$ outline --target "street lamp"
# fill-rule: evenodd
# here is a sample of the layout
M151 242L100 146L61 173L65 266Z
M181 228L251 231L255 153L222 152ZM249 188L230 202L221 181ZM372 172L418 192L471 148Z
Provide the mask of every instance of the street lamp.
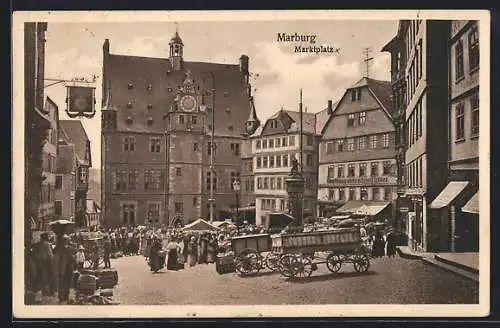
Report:
M235 191L236 207L236 219L237 231L239 235L239 200L240 182L237 180L239 179L235 179L233 183L233 190Z

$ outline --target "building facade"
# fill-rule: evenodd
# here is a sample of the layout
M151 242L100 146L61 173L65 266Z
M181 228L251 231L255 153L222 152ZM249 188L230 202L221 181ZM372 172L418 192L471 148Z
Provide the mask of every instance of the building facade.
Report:
M243 55L237 65L184 61L184 44L176 31L169 44L169 58L155 58L128 56L111 54L109 40L103 44L103 90L101 168L102 207L103 223L108 226L151 223L161 225L184 224L199 218L218 220L229 218L233 215L235 204L233 182L241 176L241 152L246 124L252 105L249 82L248 57ZM211 216L211 205L215 210Z
M288 212L289 207L285 179L290 173L293 158L297 159L305 181L305 188L303 198L303 218L316 217L317 167L318 160L317 154L319 135L316 131L316 115L312 113L302 113L302 157L300 146L300 113L281 109L264 123L252 136L252 145L255 191L256 224L261 225L267 215L274 212Z
M43 146L42 157L42 179L43 179L40 191L40 201L38 209L38 230L50 230L49 223L55 219L55 210L54 206L55 196L55 189L57 164L58 146L58 125L59 120L58 115L58 106L47 96L45 103L44 111L46 116L50 123L50 129L47 131L46 140Z
M57 163L57 173L55 177L55 212L58 217L65 219L74 220L77 225L81 227L86 227L86 216L88 184L88 173L89 169L92 165L91 156L91 148L90 141L80 120L61 120L59 123L59 141L58 139L59 153Z
M397 178L396 174L395 129L390 111L391 105L391 90L389 82L376 80L364 77L354 85L347 89L343 96L334 109L322 132L322 138L319 146L318 199L323 205L323 210L320 215L326 217L333 215L341 206L353 211L357 208L363 206L377 205L377 209L383 209L379 205L384 204L388 206L396 197Z
M439 237L442 231L442 227L438 219L433 220L429 211L429 204L446 185L447 173L447 139L448 77L448 67L442 63L448 58L448 42L450 30L450 21L411 20L400 24L399 32L405 49L404 63L405 95L405 132L406 136L405 163L405 194L402 202L409 212L400 213L407 225L406 230L409 246L416 251L430 251L439 249Z
M439 236L438 245L441 251L479 251L479 210L478 201L479 179L479 34L477 21L451 21L451 28L449 36L449 81L450 101L448 115L448 184L433 201L430 206L434 214L442 226L442 232Z
M407 224L406 220L409 209L404 197L406 180L405 176L406 132L406 81L405 76L407 51L404 41L404 32L407 27L408 21L400 21L397 34L390 42L383 47L382 51L389 52L391 57L390 61L391 65L392 113L395 130L395 143L397 174L397 199L395 211L395 227L399 232L406 233Z
M24 80L25 114L25 125L24 129L25 137L25 183L24 187L25 211L25 240L27 246L31 241L31 230L41 226L37 219L39 213L43 175L42 161L44 144L47 138L47 133L51 128L51 124L50 119L44 109L44 74L45 52L45 34L47 30L47 23L38 22L40 23L24 23Z

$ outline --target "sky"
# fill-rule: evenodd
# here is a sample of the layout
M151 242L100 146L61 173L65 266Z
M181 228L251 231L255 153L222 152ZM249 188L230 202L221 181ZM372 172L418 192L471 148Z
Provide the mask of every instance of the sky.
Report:
M236 64L242 54L249 56L252 88L258 117L262 122L280 109L298 110L300 88L303 90L303 103L308 112L318 112L326 107L328 100L337 101L343 94L345 89L360 79L365 72L364 48L371 47L373 59L370 66L369 76L376 79L390 80L389 54L380 52L381 48L396 35L398 21L308 20L236 22L200 21L175 22L81 23L49 23L46 35L46 50L45 77L51 79L71 79L77 77L89 78L96 74L96 116L91 119L81 119L91 141L93 167L100 168L100 121L102 58L102 44L107 37L110 41L110 53L115 54L168 58L168 43L177 28L184 44L184 59L190 61L200 61ZM316 46L322 45L340 48L339 53L319 55L293 52L296 43L278 42L277 33L316 35ZM46 93L59 107L60 119L69 119L65 112L66 90L63 83L45 88Z

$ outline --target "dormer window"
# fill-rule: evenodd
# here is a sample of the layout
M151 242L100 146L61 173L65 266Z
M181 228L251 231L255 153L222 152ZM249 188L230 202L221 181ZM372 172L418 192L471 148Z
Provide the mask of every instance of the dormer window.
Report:
M224 93L224 97L228 97L229 95L229 94L226 90Z
M128 116L125 121L126 121L127 124L130 125L133 123L133 119L129 116Z
M129 90L133 89L133 85L132 82L129 82L128 84L128 88Z
M154 121L153 122L153 118L149 117L146 122L148 126L149 124L149 126L153 125Z
M150 111L153 107L152 104L148 104L147 107Z
M153 85L152 87L152 84L148 84L147 86L147 90L150 94L151 93Z
M128 109L129 108L132 108L132 102L129 101L127 104Z
M276 128L278 127L278 123L277 120L271 120L270 123L270 127L272 128Z
M357 89L352 89L351 92L351 99L353 102L361 99L361 89L359 88L355 88Z

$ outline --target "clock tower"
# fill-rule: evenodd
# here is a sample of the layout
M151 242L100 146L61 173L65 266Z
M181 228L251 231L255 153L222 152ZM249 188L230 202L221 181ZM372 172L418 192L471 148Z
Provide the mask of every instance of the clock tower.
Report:
M166 188L167 220L170 226L175 220L179 220L180 216L184 216L181 221L185 222L194 217L201 217L203 190L203 164L207 157L206 128L206 113L201 103L201 94L196 90L190 71L187 70L183 81L179 86L171 107L165 118L167 122L165 134L167 139L167 145L168 153L166 157L167 163L168 176Z

